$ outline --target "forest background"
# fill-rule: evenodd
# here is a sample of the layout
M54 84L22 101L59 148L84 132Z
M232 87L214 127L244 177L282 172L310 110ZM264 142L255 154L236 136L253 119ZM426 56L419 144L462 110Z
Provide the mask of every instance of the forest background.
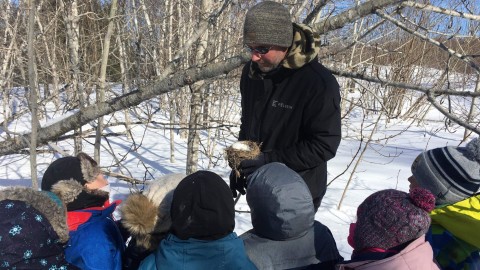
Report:
M236 0L0 0L0 95L0 186L25 185L36 188L47 165L56 158L84 151L95 157L114 184L116 197L123 198L131 192L143 189L148 182L162 175L174 172L190 173L200 169L214 170L227 180L229 170L223 155L223 149L235 142L240 121L239 90L240 67L249 60L249 54L243 50L242 33L245 12L258 1ZM381 188L407 189L408 166L418 152L435 146L460 145L480 134L479 98L480 88L480 0L420 1L385 0L282 0L297 22L308 24L321 34L322 44L319 61L335 74L341 85L343 134L339 153L329 164L329 190L317 218L331 227L344 256L351 251L344 245L345 227L355 216L355 208L366 196ZM237 233L249 228L248 207L242 197L237 206Z

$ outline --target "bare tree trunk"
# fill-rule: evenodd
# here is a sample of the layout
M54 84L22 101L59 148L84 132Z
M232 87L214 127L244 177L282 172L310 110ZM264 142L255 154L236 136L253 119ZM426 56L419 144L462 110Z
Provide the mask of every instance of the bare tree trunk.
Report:
M65 11L66 16L67 40L69 52L70 69L71 89L72 95L67 99L70 101L74 100L74 96L77 96L78 108L81 110L85 105L84 95L80 88L80 73L79 50L79 26L78 22L79 20L77 0L73 0L69 1L70 5L67 9L64 6L64 0L60 0L59 3ZM82 151L82 126L78 126L74 131L75 136L74 139L74 153L76 154Z
M99 88L96 93L97 97L97 102L104 102L105 100L106 73L109 56L110 41L114 30L114 17L116 16L117 4L117 0L112 0L108 26L107 32L104 39L100 72L99 81ZM98 118L94 147L94 159L100 164L100 150L101 138L103 130L103 116Z
M202 105L202 95L205 85L204 81L200 81L191 86L191 101L190 110L189 131L187 147L187 158L186 173L187 175L197 171L198 165L199 132L203 118L201 115ZM199 63L205 62L206 58L206 50L209 34L206 30L200 38L196 54L196 62ZM205 20L204 15L209 13L211 4L210 0L202 0L201 3L200 21Z
M117 35L116 41L119 52L120 58L119 60L120 66L122 85L122 93L125 94L129 91L130 87L130 85L128 77L128 68L127 55L125 51L125 45L121 38L120 39L120 35ZM124 109L125 125L127 137L129 139L131 139L130 117L128 108L125 111ZM117 28L119 32L121 28L119 24L117 24Z
M48 96L51 96L57 109L60 105L60 99L58 89L59 91L59 77L57 64L56 47L56 37L48 37L44 30L44 28L39 16L36 16L37 23L45 49L45 51L50 69L51 75L53 81L51 89L48 94ZM37 9L37 13L39 13L42 5L38 5ZM56 24L57 19L54 19ZM44 95L47 96L47 94Z
M188 125L189 107L186 103L187 98L186 98L184 93L181 90L177 96L176 103L176 109L178 110L180 127L180 137L183 139L188 139ZM181 45L182 44L186 43L188 33L181 32L189 30L187 29L178 29L179 34L178 41ZM178 20L184 18L180 4L176 5L178 16ZM192 14L191 9L193 8L190 6L189 14ZM187 24L187 21L184 21L184 24ZM189 57L186 54L185 57ZM192 17L187 17L190 18Z
M187 148L186 175L190 174L196 171L198 167L199 135L201 124L202 119L201 115L202 105L202 92L204 85L202 82L198 82L191 86L190 112L189 127L188 131Z
M144 0L139 0L140 8L141 8L143 12L146 25L148 29L148 33L149 33L151 39L154 40L153 35L154 37L154 30L151 22L150 17L147 11ZM157 76L161 73L160 68L158 56L157 48L156 46L152 46L152 59L154 67L155 72L155 76Z
M30 146L30 164L31 174L32 188L38 190L36 149L37 145L37 128L39 124L38 122L37 105L37 83L35 53L34 31L36 12L36 5L34 0L28 0L29 13L28 20L28 35L27 39L28 61L29 92L30 94L29 101L29 105L31 113L31 123Z
M176 116L175 118L176 113L175 102L172 100L170 100L170 104L169 106L170 110L169 111L169 115L170 123L172 127L169 132L170 138L170 162L173 163L175 162L175 139L174 141L175 135L174 129L173 127L175 122Z
M8 120L15 112L15 108L11 108L10 103L9 87L6 87L9 81L12 74L10 66L11 66L11 62L16 61L14 60L16 51L14 48L16 47L19 19L20 21L20 9L17 10L16 14L12 14L11 4L8 0L2 3L2 7L1 16L2 22L5 26L3 37L2 44L8 45L3 52L0 57L2 59L0 73L0 90L3 96L2 99L2 111L4 116L3 127L4 130L8 130ZM8 23L12 17L15 17L14 23L10 24ZM6 136L10 136L8 132Z
M173 19L174 3L171 1L166 1L166 5L168 6L168 11L170 16L168 16L168 21L166 29L167 35L166 33L167 38L165 43L167 48L167 56L168 62L172 61L173 56L172 47L174 37L173 33L174 29L173 24ZM174 99L175 95L171 95L170 99L168 103L169 105L170 123L172 127L174 126L176 119L176 111L177 109L175 105L176 103ZM170 162L173 163L175 162L175 140L174 142L175 136L174 129L172 128L170 131ZM166 94L167 98L170 96Z

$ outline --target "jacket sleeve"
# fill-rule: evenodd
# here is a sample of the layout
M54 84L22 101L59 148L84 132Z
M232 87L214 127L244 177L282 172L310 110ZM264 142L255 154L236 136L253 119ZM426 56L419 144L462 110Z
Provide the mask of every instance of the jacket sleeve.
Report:
M122 266L122 254L124 250L124 244L119 231L114 222L106 218L104 223L102 220L90 223L89 226L75 234L75 241L69 242L72 245L66 249L66 255L70 254L69 258L72 260L72 264L80 266L84 270L121 270Z
M121 270L121 257L116 253L121 252L112 245L103 243L99 245L99 243L91 242L86 244L82 247L83 251L80 252L82 257L83 265L82 270Z
M315 88L304 97L307 98L303 112L299 141L291 146L281 149L274 149L266 155L269 162L275 161L284 163L289 167L296 171L303 171L318 166L334 157L341 140L341 121L340 98L339 86L334 76L324 68L322 66L321 75L321 79Z
M140 265L138 269L139 270L155 270L157 269L155 261L155 255L156 254L152 253L143 260Z

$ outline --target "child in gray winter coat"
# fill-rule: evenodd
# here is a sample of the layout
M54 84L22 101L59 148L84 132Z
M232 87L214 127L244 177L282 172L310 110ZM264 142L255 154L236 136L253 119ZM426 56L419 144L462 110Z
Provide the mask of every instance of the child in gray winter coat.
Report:
M334 269L335 264L343 260L339 253L334 239L329 229L319 222L314 220L315 212L310 191L301 176L283 164L274 162L261 167L249 176L246 196L247 202L251 210L251 216L253 228L240 236L244 241L246 250L249 257L259 269Z

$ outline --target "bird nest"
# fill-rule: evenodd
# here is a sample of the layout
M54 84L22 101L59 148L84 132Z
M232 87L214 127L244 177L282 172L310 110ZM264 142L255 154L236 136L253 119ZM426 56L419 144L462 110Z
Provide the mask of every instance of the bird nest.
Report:
M225 153L228 164L230 168L235 171L236 176L239 177L240 175L239 167L240 163L244 160L250 159L254 159L261 153L260 148L261 144L251 141L238 141L233 144L225 149Z

